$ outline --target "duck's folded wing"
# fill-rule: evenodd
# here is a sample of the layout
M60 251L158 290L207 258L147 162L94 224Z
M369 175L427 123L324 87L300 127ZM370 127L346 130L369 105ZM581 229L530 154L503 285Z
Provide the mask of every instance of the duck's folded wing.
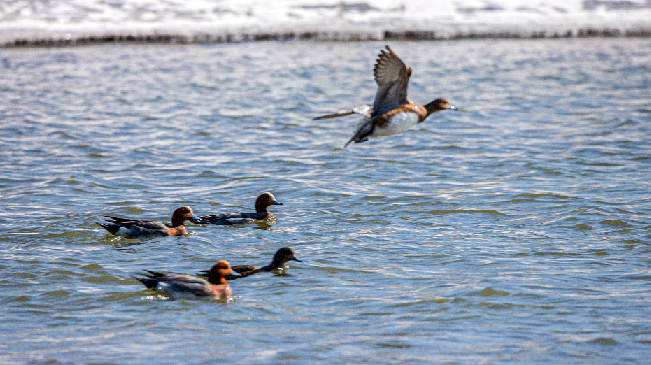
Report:
M371 118L384 114L402 105L408 103L407 94L407 88L412 69L406 67L403 61L386 45L386 51L382 50L376 63L374 70L374 74L378 89L374 103Z
M199 220L192 220L193 223L202 224L210 224L227 225L247 223L253 220L247 217L245 217L243 213L227 213L225 214L209 215L205 215L199 216Z
M159 279L158 287L168 293L168 294L173 293L177 295L211 296L213 295L213 293L209 283L205 280L195 277L187 275L168 275Z
M258 269L258 267L250 265L237 265L231 267L233 271L237 272L238 273L242 273L254 271Z
M144 221L136 221L136 223L126 224L120 224L125 227L129 230L128 235L134 237L139 236L143 237L152 236L166 236L168 233L168 227L164 224L160 222Z
M163 223L154 221L144 220L136 220L130 219L111 216L106 216L113 224L117 224L125 227L136 226L153 229L159 229L162 227L167 227Z
M149 221L138 221L136 225L145 229L150 230L167 230L168 226L163 223L159 222Z
M364 105L354 108L340 111L335 113L323 115L318 117L313 118L313 120L318 120L335 118L349 115L354 114L359 114L368 117L370 117L372 110L372 105Z
M258 273L263 271L259 268L256 268L256 269L249 271L244 271L238 272L239 274L240 275L236 277L238 278L242 278L250 276ZM231 280L229 279L227 278L227 280Z
M124 225L128 225L135 224L142 221L136 220L112 216L105 216L111 223L115 224Z

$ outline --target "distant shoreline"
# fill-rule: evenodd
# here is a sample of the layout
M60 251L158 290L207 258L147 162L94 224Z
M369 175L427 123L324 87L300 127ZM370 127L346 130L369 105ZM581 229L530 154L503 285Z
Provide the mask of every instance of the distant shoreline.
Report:
M434 30L333 31L290 31L214 32L197 32L189 34L153 32L147 33L134 32L76 35L68 34L57 37L17 37L13 40L0 43L0 48L49 48L95 45L115 43L124 44L212 44L278 41L282 42L303 41L355 42L366 41L436 41L486 39L549 39L572 38L651 38L651 27L639 26L630 28L598 27L569 27L565 30L546 31L513 29L491 30L459 30L455 32L438 32Z

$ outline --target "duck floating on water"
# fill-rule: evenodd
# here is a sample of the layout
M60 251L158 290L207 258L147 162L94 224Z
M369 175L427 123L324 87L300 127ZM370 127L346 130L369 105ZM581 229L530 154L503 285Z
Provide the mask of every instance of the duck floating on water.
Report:
M141 282L148 288L167 294L172 299L199 298L207 298L226 299L232 295L232 290L225 279L231 275L231 268L229 263L224 260L219 260L208 272L208 281L203 279L188 275L172 275L158 272L150 271L142 275L146 277L133 277Z
M284 247L277 250L270 264L260 267L249 265L238 265L232 266L232 270L238 273L238 276L231 275L226 277L229 280L245 277L262 272L272 272L281 275L286 275L286 262L292 261L303 262L297 258L292 248L288 247ZM198 274L202 276L209 276L210 271L205 271Z
M352 142L358 143L366 141L370 138L395 135L423 121L430 115L436 112L449 109L457 109L445 99L437 99L423 106L417 104L408 100L407 95L407 89L412 69L405 66L404 62L386 45L386 50L381 50L374 68L374 75L378 88L373 105L367 105L317 117L313 120L319 120L340 117L359 113L365 117L358 125L353 135L343 148Z
M199 219L194 214L191 208L186 205L175 210L172 216L171 221L172 225L170 226L160 222L145 220L136 220L111 216L106 216L112 222L106 223L96 222L101 226L114 235L130 238L149 238L154 237L177 236L188 234L187 230L183 224L186 220Z
M277 201L274 195L268 192L265 192L258 197L255 203L255 213L245 213L241 212L235 213L230 213L207 215L203 215L192 219L192 222L198 224L206 224L227 225L242 224L252 222L258 220L263 220L276 216L268 211L268 207L274 205L284 205Z

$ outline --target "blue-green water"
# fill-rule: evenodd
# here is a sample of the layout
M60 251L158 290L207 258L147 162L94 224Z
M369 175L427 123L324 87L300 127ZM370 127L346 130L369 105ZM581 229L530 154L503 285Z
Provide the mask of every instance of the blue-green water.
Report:
M81 48L0 50L0 181L1 215L0 363L202 364L207 363L436 363L647 364L651 355L651 257L651 41L631 39L568 40L394 43L391 48L413 69L410 98L423 104L439 96L448 99L461 110L438 113L405 133L343 148L359 120L355 117L312 122L314 116L371 102L375 92L372 69L381 43L257 43L201 46L115 45ZM291 262L288 277L263 274L231 282L236 300L226 304L208 301L166 300L147 291L130 276L145 269L191 274L207 269L221 258L233 264L266 264L278 247L292 246L303 263ZM272 208L277 222L230 227L188 225L192 235L143 241L116 239L94 223L106 214L169 221L173 209L189 204L197 214L251 210L256 195L270 190L285 206Z

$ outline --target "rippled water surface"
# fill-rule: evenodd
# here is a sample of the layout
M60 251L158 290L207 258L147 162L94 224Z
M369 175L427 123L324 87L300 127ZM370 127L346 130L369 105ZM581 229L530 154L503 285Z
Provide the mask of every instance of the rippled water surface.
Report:
M0 363L293 363L444 363L448 364L515 363L645 364L651 356L650 306L651 254L651 41L630 39L571 40L398 43L390 45L413 70L409 96L420 104L444 96L461 110L437 113L422 124L400 134L342 148L358 121L357 116L312 122L314 116L371 102L375 92L372 68L381 43L256 43L201 46L111 45L84 48L0 50L0 134L1 262ZM224 258L232 264L266 264L278 247L292 246L303 263L291 262L287 276L264 274L230 282L236 297L230 302L167 300L148 291L131 276L145 269L193 274ZM94 223L107 214L168 221L174 208L188 204L199 214L251 210L256 195L269 190L285 205L272 208L276 222L230 227L188 225L192 235L148 240L116 239Z

